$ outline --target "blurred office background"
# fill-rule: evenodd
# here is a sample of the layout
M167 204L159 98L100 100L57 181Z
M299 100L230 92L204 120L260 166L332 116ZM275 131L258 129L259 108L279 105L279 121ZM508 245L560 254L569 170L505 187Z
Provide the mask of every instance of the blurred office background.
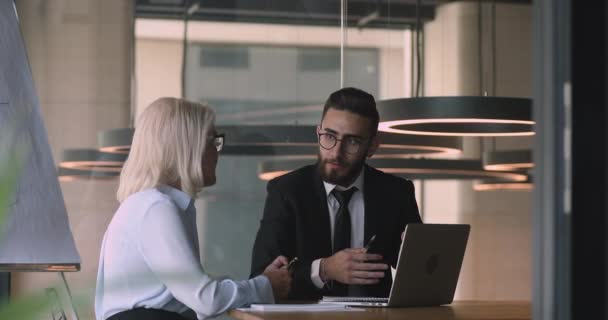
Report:
M417 75L415 31L416 1L347 0L348 28L340 29L341 1L203 1L190 14L186 12L193 3L185 0L16 0L16 6L55 162L59 164L66 148L96 148L99 131L137 126L136 118L152 100L162 96L176 96L210 104L217 111L217 125L318 125L324 100L341 85L341 64L343 68L343 85L359 87L373 94L377 100L414 96ZM424 65L421 84L423 96L478 96L488 92L494 96L533 98L533 5L527 1L456 1L424 0L418 12L424 36L420 58ZM471 223L472 230L455 299L532 301L532 189L518 190L474 191L475 180L416 180L417 199L426 223ZM202 263L209 273L243 279L248 277L253 242L263 210L266 182L258 178L259 162L274 159L270 156L225 155L220 158L217 170L218 182L196 201ZM100 179L88 178L60 182L67 207L70 224L82 260L81 271L66 276L75 295L85 297L86 302L77 305L81 319L93 319L93 295L101 238L118 204L115 198L118 178ZM462 153L449 158L480 159L484 150L533 149L533 136L505 138L464 137ZM12 273L12 293L17 296L42 290L57 280L52 274ZM341 44L345 51L341 60Z

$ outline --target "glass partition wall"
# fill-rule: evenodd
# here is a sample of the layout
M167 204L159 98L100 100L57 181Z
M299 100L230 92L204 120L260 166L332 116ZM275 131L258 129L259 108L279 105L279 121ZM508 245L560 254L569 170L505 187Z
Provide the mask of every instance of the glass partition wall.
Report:
M61 161L63 150L71 148L97 148L98 131L137 126L133 119L151 102L161 96L175 96L208 103L217 111L217 125L270 125L309 126L318 124L324 100L342 85L359 87L373 94L377 100L411 96L415 73L411 27L416 22L413 1L382 2L361 0L339 1L206 1L197 8L198 1L144 0L117 2L89 0L65 6L61 0L47 0L44 7L33 1L17 1L17 7L46 127L56 164ZM502 192L474 193L471 180L423 182L415 181L419 203L425 212L424 222L472 223L472 231L456 295L457 299L530 300L530 194ZM217 169L218 183L207 189L197 202L200 245L204 266L210 273L243 279L249 276L252 244L263 212L266 182L258 179L258 164L278 157L233 155L225 153L220 158ZM421 95L478 95L476 74L477 4L469 1L449 2L431 0L423 2L420 13L424 27L423 60L425 67ZM115 195L118 179L65 180L61 185L71 227L82 261L82 271L68 274L68 281L75 295L87 301L78 307L81 319L93 319L92 300L102 235L118 205ZM506 96L529 96L530 4L501 3L497 7L498 58L497 92ZM17 297L28 291L41 292L56 278L30 274L13 274L11 293ZM479 159L479 140L465 140L465 150L458 158ZM341 3L347 4L348 28L341 32ZM312 153L306 161L315 162ZM496 146L505 147L503 140Z
M298 1L281 4L246 2L232 3L230 9L199 8L189 18L187 32L183 29L183 10L169 17L139 8L136 23L137 114L159 95L180 96L183 90L185 98L210 104L218 114L217 125L316 125L320 120L323 102L329 94L341 87L341 65L344 86L356 86L373 93L377 100L410 97L417 85L421 96L478 96L480 90L479 63L480 35L485 39L483 47L489 47L491 5L467 1L443 3L427 1L419 12L424 31L420 49L422 69L420 82L416 81L416 62L412 28L417 21L414 4L346 0L348 26L342 34L340 24L341 10L339 1ZM472 180L435 180L415 182L418 202L424 214L423 221L433 223L470 223L472 231L456 294L456 299L531 300L531 199L529 191L507 191L475 192ZM206 189L198 202L200 246L205 267L213 274L242 278L249 276L252 247L264 206L266 182L258 179L259 163L278 157L231 155L223 154L218 164L216 185ZM529 4L498 3L496 7L496 61L485 61L486 67L496 64L496 96L531 97L531 8ZM466 138L463 153L456 158L480 160L483 143L480 138ZM487 142L497 149L530 145L531 139L500 138ZM487 50L483 56L487 60L492 57ZM479 15L483 16L483 24L478 24ZM181 64L185 46L185 65ZM184 33L188 37L184 47ZM307 159L313 164L314 156Z
M340 5L323 9L329 20L320 22L318 8L299 11L299 20L293 23L276 23L286 12L273 14L274 7L258 8L267 12L266 21L247 22L247 9L241 17L236 9L234 21L189 20L186 46L183 41L183 33L152 32L182 25L183 21L175 20L140 18L136 20L137 114L159 95L179 95L181 49L186 48L183 82L185 98L195 101L207 103L217 112L217 125L317 125L320 121L323 103L330 93L340 88L340 70L344 67L344 86L354 86L370 92L378 99L405 95L409 88L409 56L410 52L409 29L404 26L397 28L386 28L387 24L367 27L350 27L342 33L340 26ZM266 191L266 182L258 179L258 166L261 161L277 158L269 156L221 155L217 169L217 184L204 190L203 195L197 202L201 255L206 269L213 274L241 278L249 277L252 245L262 216ZM345 35L344 58L341 61L341 42ZM226 136L228 145L232 137Z

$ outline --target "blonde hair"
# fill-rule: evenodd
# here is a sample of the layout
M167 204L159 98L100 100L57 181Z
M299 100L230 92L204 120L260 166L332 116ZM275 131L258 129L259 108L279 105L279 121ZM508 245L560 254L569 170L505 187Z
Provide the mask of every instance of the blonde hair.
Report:
M215 115L212 109L205 105L181 99L165 97L158 99L149 105L138 119L134 135L130 153L121 172L117 198L121 202L134 193L161 185L180 186L181 190L195 198L204 186L202 164L203 155L208 144L208 134L215 121Z

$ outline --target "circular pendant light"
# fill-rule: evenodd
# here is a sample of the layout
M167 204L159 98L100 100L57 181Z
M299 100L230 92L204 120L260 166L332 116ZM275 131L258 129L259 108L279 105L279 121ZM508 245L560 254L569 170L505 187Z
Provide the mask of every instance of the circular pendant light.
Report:
M484 152L482 157L484 169L496 171L507 171L514 170L529 169L534 167L532 156L532 152L529 150L510 150L508 151L494 151Z
M473 96L453 96L449 97L425 97L382 100L377 102L381 120L379 127L380 131L405 134L440 136L528 136L534 134L534 123L531 119L531 111L532 103L531 99L521 98Z
M480 160L442 159L376 159L372 158L366 162L371 166L382 171L409 179L434 179L447 180L456 179L460 180L485 179L507 181L525 181L528 175L517 172L489 171L484 171ZM259 166L258 177L262 180L269 180L306 165L310 165L311 161L299 160L276 160L262 162Z
M298 157L315 155L314 148L317 145L314 126L297 126L275 125L230 125L226 126L218 126L215 130L226 135L226 142L221 154L228 155L259 156L265 155L294 156Z
M246 125L236 125L232 126L217 126L216 131L226 134L227 141L221 154L230 155L269 155L298 158L316 158L318 151L318 139L316 133L316 126L312 125L293 126L283 125L266 125L262 126ZM439 155L460 154L462 150L462 139L455 137L426 137L379 132L380 145L375 157L409 157L427 155Z
M422 49L422 42L417 40L420 36L421 26L418 18L416 25L416 61L417 65L416 88L413 98L403 98L377 101L381 121L379 125L379 131L407 134L446 136L471 136L482 137L515 136L526 136L534 134L532 115L532 100L524 98L496 97L496 88L495 19L493 14L492 25L492 96L488 97L484 89L483 67L482 26L481 4L479 4L478 17L478 44L479 80L480 96L452 96L420 97L420 86L424 65L421 61ZM496 8L493 3L493 13Z
M515 191L528 191L533 190L534 186L530 177L526 181L518 182L494 181L482 181L474 184L473 189L476 191L496 191L500 190Z
M102 131L98 133L98 146L100 151L111 153L128 154L130 150L134 132L134 128L120 128L118 129L114 129Z
M59 164L59 168L64 168L78 170L90 170L98 172L120 172L124 163L127 158L127 154L120 154L103 152L93 149L67 149L63 151L63 159Z
M59 181L66 182L80 180L109 180L114 179L120 176L120 172L97 171L95 170L81 170L65 168L58 168L58 177Z
M316 133L316 126L312 125L226 125L216 127L217 131L226 134L226 144L221 154L228 155L255 156L276 156L301 158L315 158L318 151L318 143ZM379 132L380 146L375 157L406 157L436 155L445 155L460 154L462 150L462 140L457 137L430 137L407 135L400 135L391 133ZM131 127L100 132L98 136L99 150L110 153L120 153L127 154L130 150L134 131Z

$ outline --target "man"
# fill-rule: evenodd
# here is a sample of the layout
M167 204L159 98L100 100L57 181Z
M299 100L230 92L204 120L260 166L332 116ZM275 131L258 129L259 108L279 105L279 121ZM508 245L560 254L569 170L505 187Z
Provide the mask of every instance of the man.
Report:
M293 265L293 283L289 298L303 300L317 299L323 295L380 296L385 297L389 295L392 279L389 265L396 266L402 233L407 223L421 223L412 182L382 172L366 165L365 160L373 155L379 144L377 133L379 117L373 96L357 88L344 88L331 94L325 104L321 123L317 128L319 151L317 164L304 167L272 180L268 184L264 215L253 247L251 276L260 275L275 256L282 255L298 260ZM363 248L374 235L373 253Z

